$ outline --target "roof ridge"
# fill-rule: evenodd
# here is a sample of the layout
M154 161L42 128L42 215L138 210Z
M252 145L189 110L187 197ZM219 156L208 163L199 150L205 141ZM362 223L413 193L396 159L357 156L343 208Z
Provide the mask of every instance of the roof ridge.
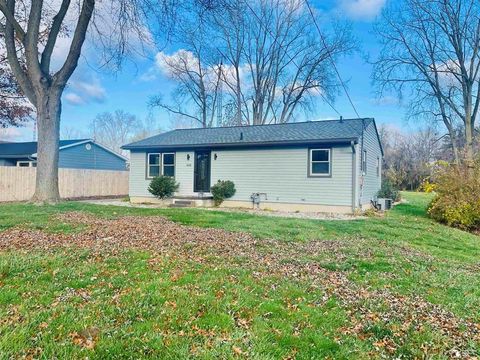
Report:
M339 119L324 119L312 120L297 122L289 122L281 123L265 124L243 125L219 126L209 127L187 128L175 129L165 132L165 133L177 131L196 130L216 129L239 128L265 127L266 126L277 126L288 125L301 124L321 122L351 122L357 120L373 120L373 118L357 118Z

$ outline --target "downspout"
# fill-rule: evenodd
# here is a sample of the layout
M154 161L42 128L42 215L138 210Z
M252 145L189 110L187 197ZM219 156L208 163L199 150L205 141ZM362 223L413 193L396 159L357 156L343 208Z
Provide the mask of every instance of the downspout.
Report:
M365 123L365 119L362 119L362 133L361 138L362 144L361 142L360 156L361 154L360 160L360 164L361 180L359 186L360 190L359 197L359 208L362 209L363 190L364 188L364 171L363 166L364 146L364 141Z
M351 140L352 158L352 213L354 214L356 210L356 158L357 156L355 146L355 142Z

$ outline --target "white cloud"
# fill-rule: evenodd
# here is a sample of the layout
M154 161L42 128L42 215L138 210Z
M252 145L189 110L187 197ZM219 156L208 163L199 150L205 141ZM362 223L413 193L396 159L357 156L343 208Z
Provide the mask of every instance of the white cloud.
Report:
M379 15L386 3L386 0L339 0L338 10L347 15L351 19L367 21L372 20L378 15Z
M78 95L74 93L67 93L64 97L65 100L72 105L82 105L85 103L81 96Z
M74 79L69 82L68 91L64 97L67 102L73 105L82 105L94 102L99 103L103 103L106 99L106 90L101 84L98 78L93 77L89 80L84 80Z
M6 142L18 140L17 139L22 135L18 128L0 128L0 141L6 141Z

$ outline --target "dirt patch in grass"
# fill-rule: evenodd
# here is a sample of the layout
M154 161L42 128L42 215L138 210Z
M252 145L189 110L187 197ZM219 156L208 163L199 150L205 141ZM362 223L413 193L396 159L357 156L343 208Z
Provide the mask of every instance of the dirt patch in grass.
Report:
M95 254L115 254L129 248L151 251L159 255L183 258L210 265L216 261L252 269L254 275L259 277L276 275L309 282L313 287L321 289L325 295L319 298L319 303L325 303L330 298L335 298L346 308L350 316L349 326L342 329L345 336L353 335L371 342L375 353L390 356L402 355L413 358L417 355L400 351L407 351L411 334L421 334L427 328L433 330L440 338L426 343L422 353L431 355L438 352L445 356L465 358L477 355L475 348L480 340L480 325L458 317L436 305L430 303L419 297L404 296L394 293L388 289L374 290L363 287L348 279L349 271L329 270L313 259L316 255L338 260L348 256L344 250L347 244L341 241L284 242L273 240L259 240L247 233L194 227L177 224L162 217L124 217L113 219L97 218L89 214L72 212L58 216L54 221L86 225L83 231L72 234L53 234L17 228L10 229L0 234L0 251L13 249L50 251L60 247L90 248ZM370 258L370 251L359 244L357 255ZM406 256L424 255L400 247L399 252Z

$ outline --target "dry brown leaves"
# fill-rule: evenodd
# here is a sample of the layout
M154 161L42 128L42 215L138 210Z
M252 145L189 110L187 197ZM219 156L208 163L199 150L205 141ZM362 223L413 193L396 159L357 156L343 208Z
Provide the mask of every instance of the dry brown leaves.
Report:
M73 212L60 215L58 221L87 225L86 230L75 234L49 234L39 231L14 228L0 234L0 251L12 249L32 250L37 249L49 251L61 247L87 248L98 254L114 254L129 248L151 251L159 255L177 257L203 263L211 262L212 257L234 264L237 260L244 267L251 267L254 275L260 277L273 274L308 281L327 292L318 302L319 306L332 297L338 298L350 314L351 325L342 332L363 338L372 336L365 330L369 324L380 323L392 330L392 334L374 342L374 346L383 354L392 354L407 339L409 330L420 331L425 325L438 331L448 339L449 357L469 357L468 341L480 341L480 330L479 325L457 317L452 313L430 303L419 297L403 296L387 290L374 290L363 288L348 280L346 272L327 270L314 261L306 262L297 260L306 254L313 256L324 254L337 261L346 256L340 241L311 241L307 243L289 243L272 240L259 240L246 233L180 225L162 217L124 217L113 219L98 218L84 213ZM71 338L74 343L87 348L95 347L96 335L72 333ZM67 292L64 296L79 296L88 302L88 293ZM249 326L248 320L237 319L239 326ZM365 257L369 257L368 249L359 249ZM398 250L409 256L410 249L402 248ZM172 273L172 282L182 274ZM241 355L241 348L233 351ZM151 266L156 266L152 260Z

